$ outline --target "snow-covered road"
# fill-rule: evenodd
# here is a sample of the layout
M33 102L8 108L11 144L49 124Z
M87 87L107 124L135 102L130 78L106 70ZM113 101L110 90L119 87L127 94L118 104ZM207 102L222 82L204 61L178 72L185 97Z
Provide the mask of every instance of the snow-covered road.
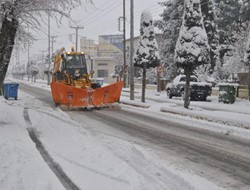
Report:
M45 102L40 101L45 99L41 93L38 98L26 94L20 90L19 101L7 101L0 97L1 108L0 112L0 154L2 155L0 165L0 189L8 190L17 189L33 189L37 190L48 189L64 189L57 177L44 162L36 149L27 132L27 127L33 128L37 136L56 164L60 166L65 173L79 189L165 189L249 189L249 174L239 165L230 162L229 158L225 157L225 151L231 155L236 154L243 159L243 165L246 163L243 158L248 156L247 141L237 140L229 136L219 139L208 131L203 139L197 131L201 131L196 127L189 135L187 130L183 133L181 124L176 133L173 126L169 126L167 121L172 119L163 113L159 114L143 113L137 121L140 110L127 106L122 106L122 109L84 112L64 112L50 105L49 101ZM30 121L30 126L25 122L24 111L28 114ZM231 145L231 139L235 144L230 151L224 150ZM169 127L162 131L153 129L161 127ZM23 167L23 163L28 163L28 169ZM150 119L149 114L157 120ZM31 157L27 152L34 153ZM194 131L196 135L191 138ZM155 137L151 135L156 132ZM13 160L7 157L15 158Z
M94 127L85 123L79 124L73 121L63 112L57 109L49 108L40 101L21 92L18 101L7 101L1 98L1 113L0 117L1 125L0 129L1 131L0 151L1 157L0 168L1 172L0 183L0 189L9 190L17 189L24 190L64 189L55 175L42 159L30 138L27 131L27 127L32 127L45 148L53 159L55 163L59 164L68 177L81 189L169 189L201 189L205 183L207 189L220 189L218 186L209 181L173 164L159 158L152 150L131 141L108 135L98 135L88 128ZM24 110L27 110L30 121L30 126L25 123Z

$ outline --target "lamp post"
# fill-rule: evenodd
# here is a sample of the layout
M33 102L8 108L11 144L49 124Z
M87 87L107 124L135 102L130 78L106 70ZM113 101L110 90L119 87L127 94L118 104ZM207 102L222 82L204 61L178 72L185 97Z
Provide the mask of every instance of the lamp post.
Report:
M50 57L51 56L50 53L50 13L48 10L48 66L47 81L47 85L50 85L50 66L51 62Z
M131 8L130 12L131 14L130 18L131 22L130 27L131 28L130 33L130 72L131 70L130 75L130 100L134 100L134 65L133 61L134 47L134 1L132 0L130 0L130 4Z
M123 76L124 84L124 88L126 88L126 78L127 70L126 66L127 68L126 61L126 17L125 17L126 15L125 10L126 12L125 5L126 7L125 0L123 0L123 47L124 45L123 56L124 61L123 70Z

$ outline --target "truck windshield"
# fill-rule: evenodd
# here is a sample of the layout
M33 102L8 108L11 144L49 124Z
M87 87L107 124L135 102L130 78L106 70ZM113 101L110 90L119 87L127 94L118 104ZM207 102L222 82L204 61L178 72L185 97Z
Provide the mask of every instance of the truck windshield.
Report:
M85 55L83 54L78 54L74 55L70 54L67 54L66 57L67 63L66 67L79 67L83 68L84 66L86 69L86 64Z

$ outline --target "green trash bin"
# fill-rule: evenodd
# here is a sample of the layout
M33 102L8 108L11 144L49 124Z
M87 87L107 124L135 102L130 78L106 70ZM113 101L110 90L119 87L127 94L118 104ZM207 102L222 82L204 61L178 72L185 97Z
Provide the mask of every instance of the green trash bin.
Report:
M233 104L235 102L236 98L236 89L238 85L239 84L222 83L220 84L219 85L219 92L218 101L221 102L229 104Z

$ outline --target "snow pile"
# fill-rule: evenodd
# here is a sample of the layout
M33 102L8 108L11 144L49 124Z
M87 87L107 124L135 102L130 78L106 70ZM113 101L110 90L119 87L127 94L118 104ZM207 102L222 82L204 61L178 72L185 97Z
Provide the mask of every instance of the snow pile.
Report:
M250 133L249 129L250 125L250 108L249 110L250 102L248 101L239 99L233 104L226 104L218 102L218 97L214 96L208 97L208 102L191 101L190 105L190 109L185 109L183 106L183 102L182 98L178 98L168 99L166 93L167 92L157 93L156 94L155 90L147 90L147 99L146 103L140 103L140 92L136 91L135 101L131 101L124 90L121 99L121 103L135 105L143 109L139 110L145 112L145 114L154 115L157 117L166 119L168 121L178 124L178 123L189 126L194 127L206 129L217 132L227 134L230 130L230 135L248 139L250 138ZM145 110L145 104L148 107ZM165 113L159 113L160 111Z
M235 117L236 114L232 112L220 111L219 109L218 111L212 110L214 111L207 110L201 109L203 108L195 107L191 106L190 109L183 109L182 107L178 107L169 106L165 107L161 107L161 111L170 113L177 114L185 116L189 116L193 118L219 123L226 124L243 128L250 129L250 122L249 115L247 114L238 114L236 118Z

